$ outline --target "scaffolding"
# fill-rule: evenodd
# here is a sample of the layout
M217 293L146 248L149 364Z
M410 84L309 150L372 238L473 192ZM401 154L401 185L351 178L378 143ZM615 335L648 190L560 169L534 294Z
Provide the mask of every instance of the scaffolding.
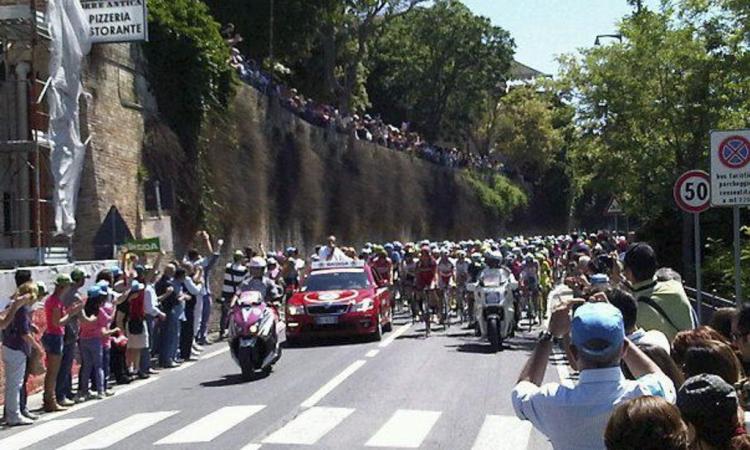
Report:
M13 265L26 263L57 264L68 260L68 247L53 245L53 207L51 199L52 176L49 168L48 117L45 96L49 85L48 66L48 45L50 37L45 14L46 2L42 0L0 0L0 83L0 188L2 195L0 242L0 265Z

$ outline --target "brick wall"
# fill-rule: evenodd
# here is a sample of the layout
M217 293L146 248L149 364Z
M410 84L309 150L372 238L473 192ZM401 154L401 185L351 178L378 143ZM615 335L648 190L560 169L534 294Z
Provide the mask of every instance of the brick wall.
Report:
M144 117L153 102L147 91L139 44L102 44L93 46L84 74L84 87L92 95L87 107L81 109L83 139L90 138L90 144L87 151L77 211L77 230L74 242L74 254L77 259L95 259L105 257L111 246L112 224L107 217L112 208L116 208L118 217L114 224L116 240L127 234L134 236L138 235L138 224L143 211L142 188L139 179L144 132Z

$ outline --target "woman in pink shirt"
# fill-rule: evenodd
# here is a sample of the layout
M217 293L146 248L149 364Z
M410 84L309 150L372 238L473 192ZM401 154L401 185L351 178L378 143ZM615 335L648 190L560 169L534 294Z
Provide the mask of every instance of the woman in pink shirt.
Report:
M44 382L44 398L43 405L45 413L65 410L67 405L58 404L55 394L56 381L61 362L65 324L73 317L80 312L83 306L81 301L73 303L70 308L66 311L61 299L69 289L72 283L70 276L62 274L56 278L54 292L46 299L44 307L46 320L46 329L42 337L42 341L47 357L47 369Z
M88 289L86 304L84 308L80 325L79 344L82 362L79 374L79 389L75 400L77 404L86 400L101 399L105 397L104 371L103 364L104 339L109 343L109 335L120 331L116 329L109 330L111 318L106 312L103 307L108 294L102 286L96 285ZM92 377L97 393L93 395L89 393L89 385Z

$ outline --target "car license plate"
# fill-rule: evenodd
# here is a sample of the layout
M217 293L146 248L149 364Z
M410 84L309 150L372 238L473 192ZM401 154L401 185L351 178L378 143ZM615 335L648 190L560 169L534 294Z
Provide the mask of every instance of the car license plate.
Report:
M315 320L316 324L321 325L328 325L337 324L339 319L338 316L319 316L315 318Z

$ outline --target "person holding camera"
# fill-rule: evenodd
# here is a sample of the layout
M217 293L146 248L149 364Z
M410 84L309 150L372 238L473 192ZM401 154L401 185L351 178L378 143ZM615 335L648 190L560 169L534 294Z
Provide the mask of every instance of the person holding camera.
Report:
M547 331L543 331L533 352L521 373L511 396L515 413L520 419L530 421L536 429L549 438L555 449L604 449L603 435L611 412L619 403L638 396L651 395L663 397L670 402L675 402L675 385L652 360L626 338L622 315L618 309L601 299L599 295L587 302L578 299L562 302L552 313ZM570 333L570 351L580 371L580 377L577 385L571 386L556 383L542 384L554 341ZM627 380L619 366L622 360L637 380ZM572 307L578 308L571 314Z

